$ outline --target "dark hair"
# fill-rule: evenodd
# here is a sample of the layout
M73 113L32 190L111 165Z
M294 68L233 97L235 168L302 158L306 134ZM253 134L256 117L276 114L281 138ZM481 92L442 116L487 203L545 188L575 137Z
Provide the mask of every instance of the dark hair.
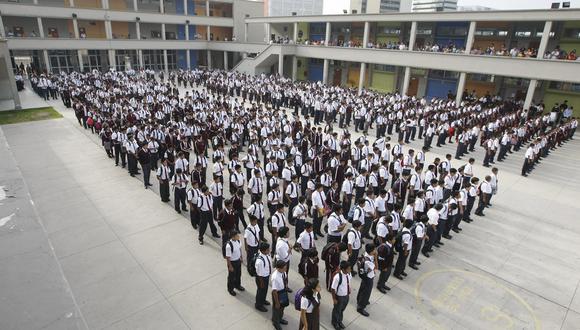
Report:
M309 278L303 290L301 295L306 298L310 300L314 300L314 293L316 288L319 284L319 280L316 278Z
M350 263L346 260L343 260L341 261L339 266L341 270L346 270L349 266L350 268Z

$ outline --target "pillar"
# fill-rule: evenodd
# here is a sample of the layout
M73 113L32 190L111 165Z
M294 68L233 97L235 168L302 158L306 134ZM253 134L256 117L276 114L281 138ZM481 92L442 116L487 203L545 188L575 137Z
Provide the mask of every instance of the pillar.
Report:
M101 0L101 3L102 9L109 9L109 1L107 0Z
M415 22L414 20L411 25L411 29L410 32L408 49L412 51L414 48L416 40L417 24L416 20Z
M0 36L4 38L6 37L6 34L3 21L1 14L0 17Z
M164 22L163 24L162 22L161 27L162 40L166 40L166 26Z
M191 69L191 63L190 50L188 49L186 50L186 54L187 68L188 70Z
M12 97L14 104L14 109L21 109L21 105L18 91L16 85L14 76L14 72L12 68L12 63L9 51L7 47L2 47L2 56L5 62L7 74L7 80L9 81L10 89Z
M270 27L271 29L270 23L265 23L266 38L265 39L266 43L270 43L271 37L271 32Z
M329 59L324 59L323 74L323 84L327 84L328 82L328 77L329 63Z
M189 15L188 10L188 0L180 0L183 1L184 11L184 15L187 15L185 16Z
M167 50L164 49L163 52L164 68L164 70L166 74L167 75L169 71L168 62L168 57Z
M109 67L112 68L116 68L116 63L115 50L111 49L109 50L108 51L109 63Z
M207 33L206 40L209 41L210 39L211 33L209 24L206 29L207 29Z
M138 10L138 0L133 0L133 8L136 13Z
M138 40L141 40L141 36L140 23L138 20L136 23L136 35Z
M84 72L84 64L82 55L81 50L77 50L77 54L78 58L79 68L80 72Z
M298 22L294 22L293 25L293 41L296 45L298 42Z
M138 51L137 49L139 66L140 68L144 68L144 65L143 52L140 48Z
M292 80L295 81L297 80L297 72L298 66L297 68L298 57L294 55L292 58Z
M282 52L282 50L280 50L280 52L278 62L278 74L281 76L283 76L284 68L284 56Z
M164 8L164 0L161 0L159 1L160 5L160 9L159 7L160 13L164 14L165 13Z
M79 35L78 21L77 18L73 18L73 23L74 37L77 39L79 39L80 36Z
M531 79L529 84L525 100L524 105L524 109L529 109L532 104L533 99L536 87L537 87L538 82L539 81L535 79Z
M45 38L45 35L43 25L42 19L41 17L37 17L37 22L38 26L39 36L41 38Z
M208 16L209 18L210 14L210 9L209 0L206 0L205 2L206 16Z
M69 0L69 6L71 7L75 7L74 0Z
M360 95L362 91L364 84L366 67L366 63L361 63L360 70L359 80L358 93ZM366 24L365 25L366 27Z
M212 67L211 50L207 50L207 67L208 69L212 69Z
M407 67L409 66L405 67L405 70L403 82L403 87L401 91L402 95L406 95L408 91L409 86L411 77L411 67Z
M330 22L326 22L325 40L325 46L328 46L331 36L331 24Z
M366 21L364 26L363 43L363 48L367 48L369 36L370 25L368 21Z
M465 87L467 73L463 72L461 72L459 78L458 84L457 87L456 98L455 102L458 107L461 103L463 94ZM466 49L467 51L467 47L466 45Z
M228 59L228 52L226 51L224 51L224 70L227 71L229 70Z
M470 54L471 50L473 46L476 27L477 22L475 21L471 21L470 24L467 38L465 48L465 54Z
M539 47L538 48L538 58L543 58L545 52L549 41L549 37L552 27L552 21L546 21L542 35L542 36Z
M189 39L189 34L190 24L185 24L184 28L185 36L185 40L189 40L190 38Z
M45 63L45 68L47 72L48 73L52 72L51 71L50 63L48 53L47 49L43 50L43 55Z
M108 40L112 40L113 38L112 34L112 30L111 21L107 19L105 22L105 26L106 36Z
M244 42L248 43L248 23L245 23L244 26Z

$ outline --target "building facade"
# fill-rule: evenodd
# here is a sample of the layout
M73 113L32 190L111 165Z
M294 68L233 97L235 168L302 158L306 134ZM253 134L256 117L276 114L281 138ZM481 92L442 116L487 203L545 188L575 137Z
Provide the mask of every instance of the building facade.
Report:
M412 12L436 12L449 11L453 11L457 10L457 0L413 0L412 7Z

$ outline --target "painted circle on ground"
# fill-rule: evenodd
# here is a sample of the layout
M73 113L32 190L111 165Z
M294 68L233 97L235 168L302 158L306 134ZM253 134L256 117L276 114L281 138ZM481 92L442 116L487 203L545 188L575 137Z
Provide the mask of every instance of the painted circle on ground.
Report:
M478 329L541 329L541 324L532 308L514 291L490 277L480 274L458 269L443 269L426 273L420 277L415 287L415 296L417 305L426 317L432 321L437 328L444 329L455 328Z

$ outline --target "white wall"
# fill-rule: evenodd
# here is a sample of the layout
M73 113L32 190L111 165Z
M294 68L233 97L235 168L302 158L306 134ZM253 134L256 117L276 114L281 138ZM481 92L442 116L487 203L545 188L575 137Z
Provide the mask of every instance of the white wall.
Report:
M343 14L343 10L346 9L350 14L351 6L351 0L324 0L323 7L323 15Z

